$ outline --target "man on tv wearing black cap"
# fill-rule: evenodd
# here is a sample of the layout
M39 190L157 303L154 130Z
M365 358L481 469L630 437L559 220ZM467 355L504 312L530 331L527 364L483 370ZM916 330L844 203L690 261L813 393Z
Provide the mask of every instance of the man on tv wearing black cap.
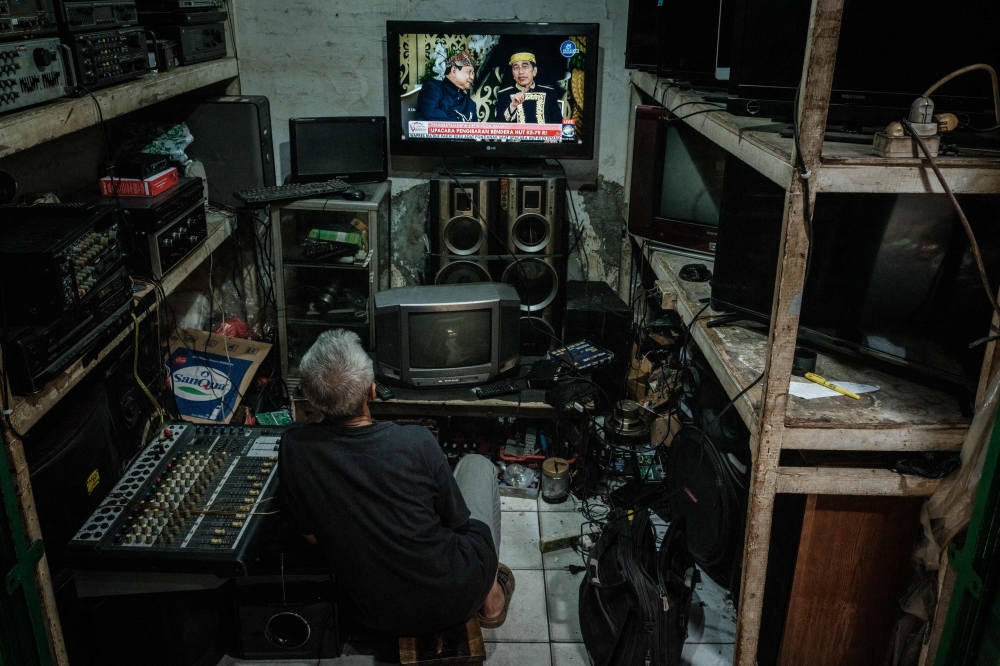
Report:
M474 80L475 60L469 52L462 50L445 60L445 76L443 80L430 80L424 83L418 94L416 119L428 121L477 122L476 104L468 94Z
M534 53L520 52L512 55L509 62L516 85L499 91L496 108L497 121L517 123L562 124L562 114L558 103L556 90L550 86L540 85L535 82L537 68Z

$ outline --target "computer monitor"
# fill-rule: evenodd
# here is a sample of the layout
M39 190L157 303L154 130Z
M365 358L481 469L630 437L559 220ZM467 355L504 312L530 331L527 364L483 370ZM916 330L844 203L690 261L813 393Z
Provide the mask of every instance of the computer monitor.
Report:
M388 175L388 157L386 133L386 117L340 117L294 118L289 120L289 131L292 181L297 183L323 181L335 178L351 183L385 181Z
M596 94L598 85L599 25L519 22L426 22L388 21L387 26L389 123L390 145L393 155L546 159L571 158L592 159L596 129Z
M434 387L472 385L486 382L516 368L519 360L520 336L520 299L514 286L496 283L421 286L388 290L375 294L376 339L378 374L383 381L416 387Z

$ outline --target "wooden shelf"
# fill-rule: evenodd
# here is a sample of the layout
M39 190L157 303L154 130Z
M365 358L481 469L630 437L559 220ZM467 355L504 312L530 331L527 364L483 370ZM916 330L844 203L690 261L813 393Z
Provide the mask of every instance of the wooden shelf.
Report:
M939 485L939 480L901 474L884 469L840 468L778 467L777 493L837 495L890 496L931 496Z
M788 396L783 449L842 451L959 451L970 422L961 412L958 400L952 396L855 363L820 354L817 360L817 373L832 380L849 381L880 386L879 391L862 395L859 401L841 397L810 400ZM731 399L763 372L767 349L767 330L762 327L758 330L737 326L707 328L708 319L700 319L692 328L692 336ZM708 283L683 282L677 276L681 267L694 261L690 258L651 249L646 255L658 279L668 281L677 294L677 312L688 325L712 292ZM737 401L735 406L752 433L756 431L762 388L759 383ZM702 317L719 314L708 308Z
M821 168L810 185L817 192L902 193L943 193L940 183L924 160L913 158L881 158L873 154L871 145L823 141ZM686 118L684 122L785 189L789 189L793 171L791 167L793 140L762 129L773 124L770 119L738 116L722 111L701 114ZM942 156L936 159L950 186L957 193L995 193L1000 191L1000 158ZM681 117L703 109L719 108L717 104L704 103L701 93L680 91L651 73L631 71L632 84L670 108L685 104L677 113Z
M86 366L81 359L76 361L41 391L26 397L14 396L12 406L11 423L17 432L24 433L33 426L73 388L77 385L134 331L134 324L130 324L111 340ZM167 296L210 255L232 233L232 227L222 214L211 212L208 221L208 236L199 247L166 275L161 282ZM146 309L134 311L138 321L143 320L157 308L155 303ZM136 293L137 304L152 289Z
M180 68L169 72L148 74L138 79L94 92L105 121L205 86L238 77L237 59L230 57ZM79 130L98 124L101 120L93 98L87 97L64 99L38 107L0 117L0 158Z

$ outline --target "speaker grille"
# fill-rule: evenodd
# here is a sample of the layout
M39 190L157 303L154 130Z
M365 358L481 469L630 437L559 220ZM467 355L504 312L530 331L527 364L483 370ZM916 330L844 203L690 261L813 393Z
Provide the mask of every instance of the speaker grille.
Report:
M544 309L553 302L558 294L559 286L559 278L553 266L546 260L535 258L528 258L509 264L503 273L502 281L515 287L522 301L521 310L532 312Z
M542 250L548 245L552 229L550 222L540 215L534 214L525 214L515 220L511 227L511 235L514 245L523 252L537 252Z
M477 263L469 261L458 261L454 262L450 262L439 271L435 280L435 284L466 284L488 282L492 281L488 271L481 265Z
M481 222L471 217L461 216L450 219L445 225L443 232L443 240L448 251L453 254L467 255L476 253L486 241L486 230Z

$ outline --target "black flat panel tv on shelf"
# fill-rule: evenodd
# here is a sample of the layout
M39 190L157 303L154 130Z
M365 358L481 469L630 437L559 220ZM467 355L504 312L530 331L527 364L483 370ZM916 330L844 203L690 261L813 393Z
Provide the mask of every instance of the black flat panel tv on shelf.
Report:
M934 382L975 391L986 345L969 348L970 343L989 334L992 312L966 234L946 194L881 194L821 193L816 198L810 266L801 304L799 339L809 345L898 366ZM712 290L712 309L736 313L761 322L769 321L777 269L785 192L781 188L735 158L728 159ZM1000 195L956 195L974 230L990 282L995 287L1000 277Z
M942 16L939 3L929 0L845 0L829 113L828 124L882 128L889 122L905 117L912 102L940 78L962 67L978 63L1000 67L1000 3L977 0L955 0ZM728 110L733 114L792 119L795 93L801 79L811 3L798 0L736 0ZM937 111L968 114L973 126L985 127L995 125L990 77L985 71L964 74L942 86L933 96ZM899 39L904 35L932 35L920 53L909 51Z
M394 155L539 159L592 158L596 127L595 106L598 81L599 25L514 22L428 22L391 21L387 23L389 125L390 149Z

